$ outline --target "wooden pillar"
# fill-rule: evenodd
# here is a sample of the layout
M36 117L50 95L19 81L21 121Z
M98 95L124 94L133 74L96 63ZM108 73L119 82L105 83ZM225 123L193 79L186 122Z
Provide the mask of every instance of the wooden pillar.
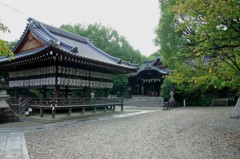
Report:
M121 112L123 112L123 103L121 106Z
M19 89L17 87L14 91L14 96L15 98L19 98Z
M84 117L85 113L85 107L82 107L82 114Z
M97 109L95 105L94 108L94 114L96 114Z
M104 112L108 111L107 110L107 106L104 106Z
M40 108L40 117L43 117L43 108Z
M55 90L54 99L58 99L59 98L60 88L57 84L55 87Z
M113 107L113 112L115 112L115 104Z
M46 86L43 86L43 98L46 98L47 96L47 91Z
M52 112L52 118L55 118L56 110L57 109L53 107Z
M18 103L19 102L18 98L19 100L19 89L17 87L14 91L14 95L15 101L13 102Z
M68 117L70 117L72 112L72 108L69 108L68 111Z
M65 98L68 98L68 86L65 86Z
M87 89L88 91L87 87L84 87L83 90L83 97L85 98L90 96L87 94Z
M107 97L108 97L109 93L109 89L105 88L107 89L104 89L104 96Z

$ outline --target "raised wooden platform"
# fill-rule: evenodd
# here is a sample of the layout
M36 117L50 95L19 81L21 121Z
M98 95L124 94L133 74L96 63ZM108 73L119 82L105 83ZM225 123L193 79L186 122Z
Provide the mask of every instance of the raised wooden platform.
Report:
M65 99L65 98L54 100L50 99L36 98L35 99L31 99L28 103L29 103L27 107L33 109L39 109L40 111L40 117L43 117L44 113L44 110L51 110L52 112L52 118L56 118L55 117L57 110L68 110L68 116L71 116L72 110L75 109L81 109L82 111L82 115L86 114L85 113L85 109L88 108L92 108L95 115L97 108L104 108L104 112L106 112L108 107L114 112L115 111L115 107L117 106L121 107L121 111L123 111L123 98L79 98Z

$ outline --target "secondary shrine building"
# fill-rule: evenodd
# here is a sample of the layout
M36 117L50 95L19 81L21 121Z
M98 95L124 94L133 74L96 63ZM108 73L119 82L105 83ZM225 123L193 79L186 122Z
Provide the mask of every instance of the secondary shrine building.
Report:
M0 57L0 71L7 72L9 76L8 79L10 88L15 89L15 97L19 98L19 90L26 88L31 88L33 87L41 89L43 93L43 97L46 97L46 91L49 90L54 91L53 96L58 98L60 95L60 91L65 92L65 98L69 89L83 89L83 91L89 89L111 89L113 86L112 79L113 75L133 72L137 70L138 66L121 60L121 59L111 56L97 48L86 38L64 31L31 18L29 18L28 23L17 45L13 51L14 56L9 59L9 57Z
M151 96L160 96L160 87L163 82L163 80L164 76L169 74L169 70L164 66L160 60L160 58L156 58L155 60L151 60L145 61L140 66L140 67L136 73L132 73L129 79L129 91L131 95Z

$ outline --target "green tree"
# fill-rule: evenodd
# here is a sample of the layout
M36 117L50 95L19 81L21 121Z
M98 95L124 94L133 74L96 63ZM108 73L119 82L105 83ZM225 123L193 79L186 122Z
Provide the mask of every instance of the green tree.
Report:
M240 39L240 11L239 13L240 4L238 0L232 0L220 1L222 0L210 1L205 0L203 1L197 0L193 1L189 0L179 0L177 3L172 9L175 14L175 18L177 23L176 27L176 31L180 36L183 42L181 54L182 59L191 59L191 66L198 69L204 70L202 76L205 82L205 86L210 86L212 85L216 88L220 88L227 87L231 90L237 92L240 88ZM230 117L240 117L240 102L237 103ZM201 57L208 57L208 61L201 62ZM191 79L196 78L194 75Z
M110 93L113 94L117 94L119 96L126 96L128 81L128 77L130 76L126 75L116 75L118 76L114 76L113 80L113 84L114 84L113 88Z
M161 50L161 58L162 62L170 68L174 68L176 60L174 57L176 52L178 51L180 47L179 42L180 41L179 37L175 31L175 21L174 17L175 15L172 11L171 9L172 7L176 2L176 0L159 0L161 13L158 26L155 32L156 34L156 36L155 41L156 45L160 46Z
M239 11L240 5L238 1L231 0L227 1L192 1L189 0L185 1L178 1L177 5L173 7L173 11L176 13L175 17L178 24L176 26L176 30L179 34L183 42L183 48L181 51L181 59L186 60L194 60L195 63L191 62L192 67L199 68L202 70L205 70L204 78L209 81L205 84L211 84L216 88L229 87L232 89L239 89L240 85L239 83L240 79L240 42L239 44L240 36L240 13ZM208 57L208 61L201 61L201 57Z
M12 56L13 54L11 50L9 49L8 44L7 42L1 39L0 40L0 56ZM0 23L0 31L4 33L6 32L10 32L10 31L7 26L3 25L5 24Z
M70 25L66 24L68 25L62 25L60 28L65 30L76 34L82 36L89 38L91 42L93 42L94 45L110 55L117 57L123 60L138 64L143 62L142 61L147 58L146 57L141 55L140 51L134 49L129 43L126 39L125 37L119 35L117 31L111 28L103 26L104 25L98 24L91 24L87 26L86 26L79 24L74 25Z
M157 34L156 43L160 45L165 62L174 71L168 78L173 82L177 84L177 87L190 92L199 91L204 92L212 88L220 89L224 87L227 87L234 91L239 90L240 72L240 29L240 21L239 2L235 0L221 1L180 0L176 2L173 0L159 0L162 11L159 25L156 32Z

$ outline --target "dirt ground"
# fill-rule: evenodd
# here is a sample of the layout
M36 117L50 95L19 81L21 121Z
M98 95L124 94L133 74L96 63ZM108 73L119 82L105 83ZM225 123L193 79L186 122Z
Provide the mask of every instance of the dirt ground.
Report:
M63 159L72 158L103 158L108 159L130 158L135 159L144 158L153 158L200 159L205 159L209 158L220 159L240 159L240 119L232 119L228 116L234 107L182 107L164 111L160 108L137 108L133 111L147 111L141 114L118 118L97 118L85 120L76 120L73 122L66 122L57 126L51 126L46 129L40 129L29 131L25 131L25 137L30 158L38 159L53 158L59 158ZM6 125L0 125L0 127L6 128ZM12 123L9 127L14 127ZM127 114L127 109L124 114Z

